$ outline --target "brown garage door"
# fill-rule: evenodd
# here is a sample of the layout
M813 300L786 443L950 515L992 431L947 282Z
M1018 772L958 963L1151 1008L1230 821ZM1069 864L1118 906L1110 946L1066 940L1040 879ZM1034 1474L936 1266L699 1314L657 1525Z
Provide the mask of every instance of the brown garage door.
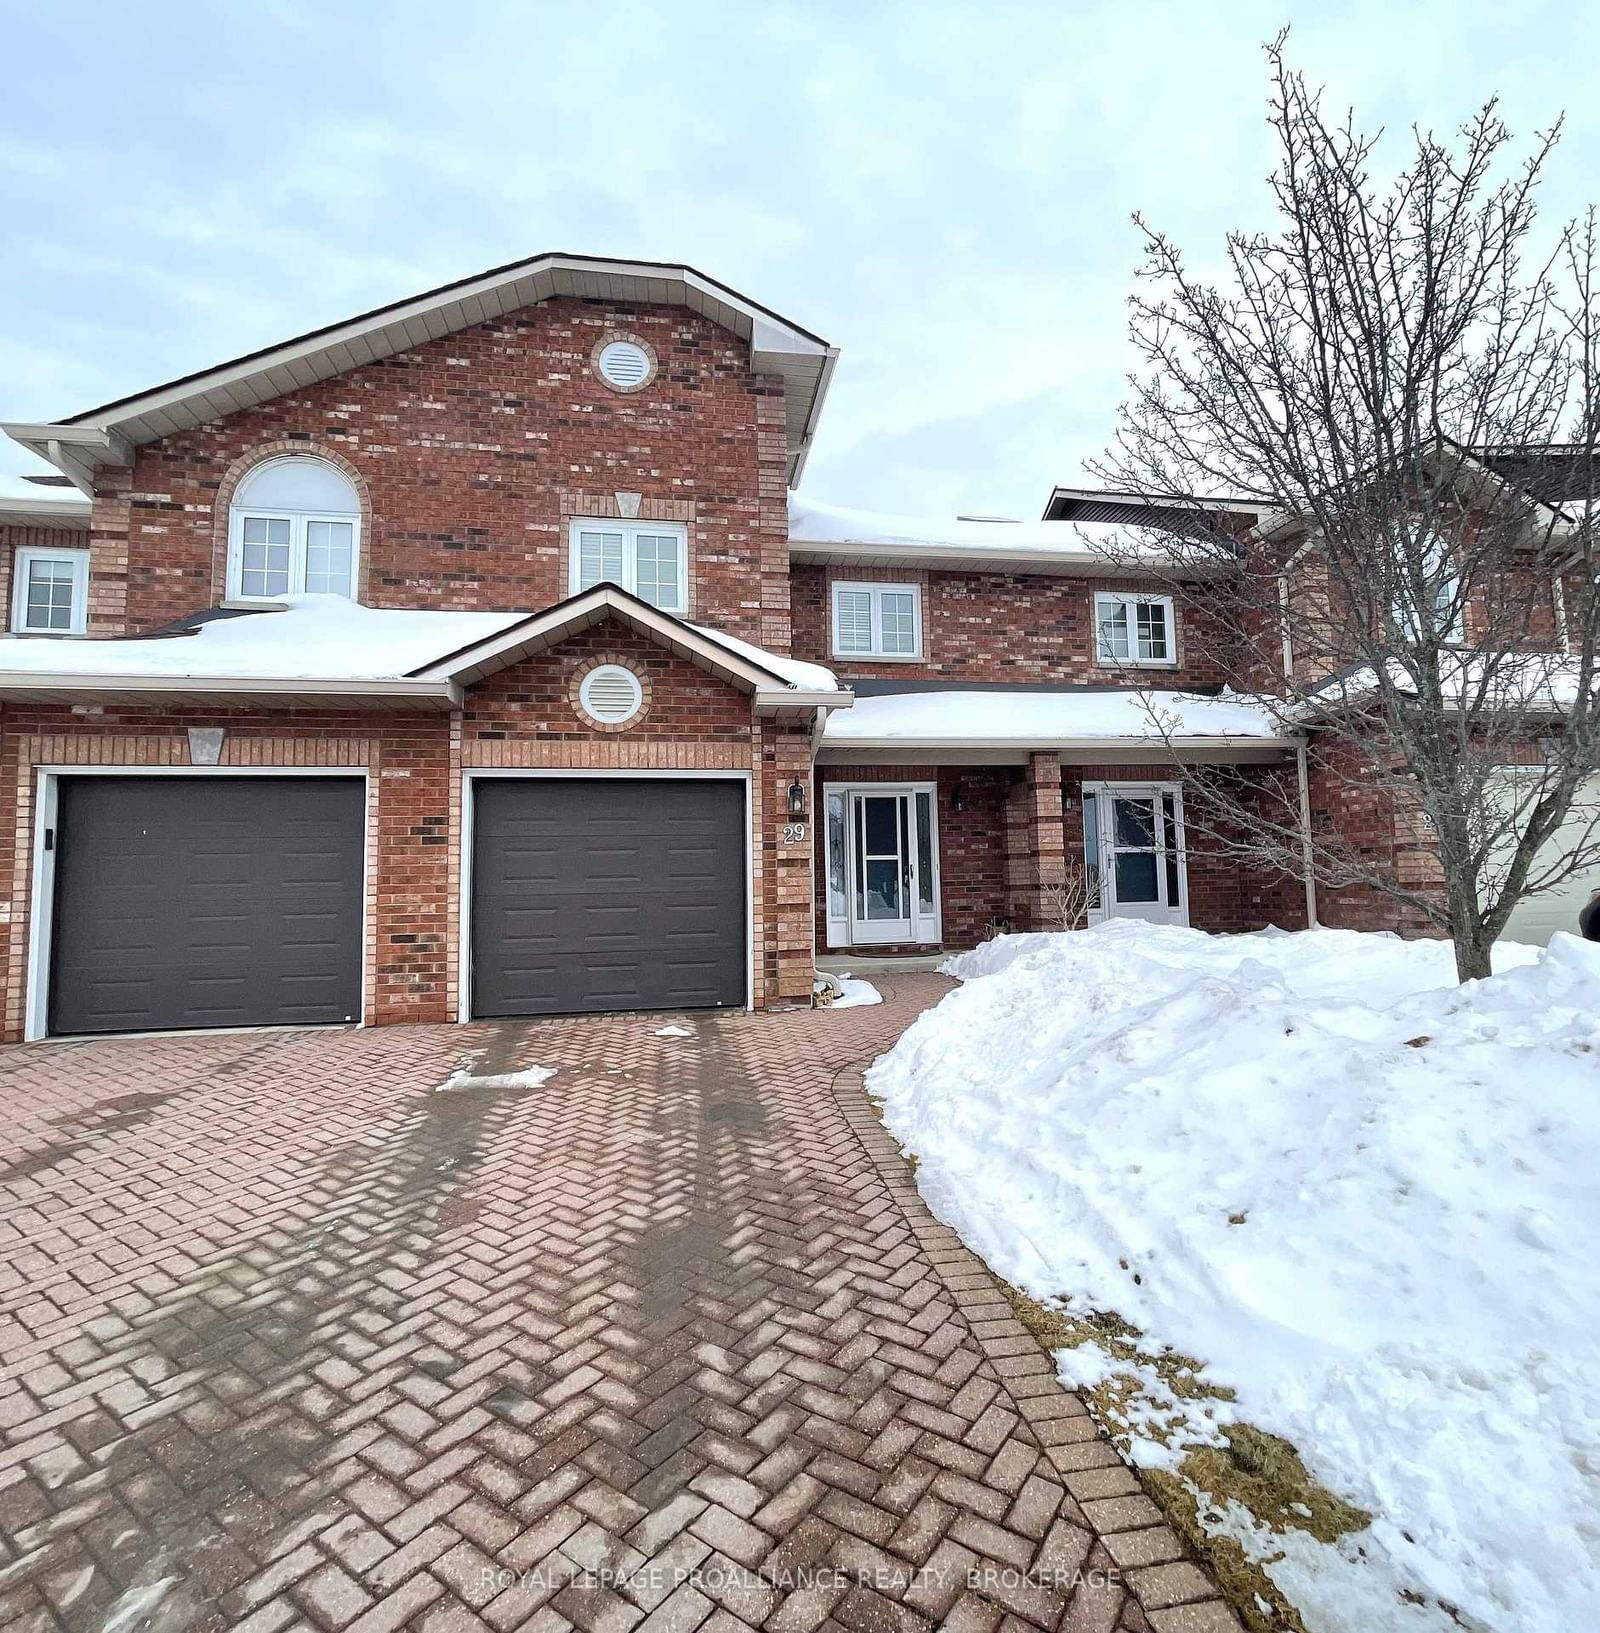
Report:
M746 1002L746 936L743 784L726 779L481 779L475 784L472 943L473 1013L483 1016L735 1006Z
M50 1031L60 1034L265 1024L342 1022L359 1019L365 786L353 778L73 776L60 781L56 828L56 886L52 937Z

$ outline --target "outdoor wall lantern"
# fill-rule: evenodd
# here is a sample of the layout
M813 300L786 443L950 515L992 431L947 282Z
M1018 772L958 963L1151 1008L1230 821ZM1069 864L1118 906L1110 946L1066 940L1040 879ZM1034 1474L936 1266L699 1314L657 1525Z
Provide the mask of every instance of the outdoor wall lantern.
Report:
M788 787L788 816L794 820L803 819L806 815L806 791L802 782L796 778Z

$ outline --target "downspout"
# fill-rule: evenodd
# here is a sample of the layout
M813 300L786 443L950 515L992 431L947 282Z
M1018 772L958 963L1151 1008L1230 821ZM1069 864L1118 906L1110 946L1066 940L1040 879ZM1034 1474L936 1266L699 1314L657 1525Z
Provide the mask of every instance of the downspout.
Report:
M1307 928L1314 928L1317 924L1318 908L1311 829L1311 808L1306 737L1302 732L1297 738L1296 761L1302 878ZM1308 539L1290 558L1278 575L1283 677L1286 689L1292 685L1294 676L1294 651L1289 619L1289 572L1311 547Z
M1561 574L1558 572L1552 575L1552 593L1558 645L1558 649L1563 656L1570 656L1571 643L1567 617L1567 608L1565 592Z
M1296 753L1303 888L1308 929L1317 927L1318 907L1311 833L1311 813L1307 749L1304 734L1297 741Z

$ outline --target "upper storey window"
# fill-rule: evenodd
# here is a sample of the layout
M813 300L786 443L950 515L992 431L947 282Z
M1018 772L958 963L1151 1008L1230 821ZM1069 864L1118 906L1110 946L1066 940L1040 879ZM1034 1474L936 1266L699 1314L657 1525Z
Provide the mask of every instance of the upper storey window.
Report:
M578 520L571 525L570 592L578 593L605 582L612 583L662 610L681 616L687 613L686 528L658 522Z
M910 659L922 656L921 599L918 585L834 582L832 589L833 654L837 656L863 656Z
M352 482L333 466L317 458L292 456L266 461L249 472L236 489L230 512L230 542L227 593L230 599L267 600L300 593L353 596L359 548L360 501Z
M15 555L12 627L15 632L29 634L80 635L86 632L89 551L77 548L53 549L28 547L19 550Z
M1176 665L1173 602L1170 596L1135 596L1101 592L1095 596L1096 648L1098 661L1103 664L1159 667Z

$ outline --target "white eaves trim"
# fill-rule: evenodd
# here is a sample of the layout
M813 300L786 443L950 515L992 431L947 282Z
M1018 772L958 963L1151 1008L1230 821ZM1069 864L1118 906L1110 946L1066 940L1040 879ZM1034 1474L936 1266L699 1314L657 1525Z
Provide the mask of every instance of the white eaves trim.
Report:
M462 705L462 690L448 682L378 679L264 676L147 675L125 673L0 671L0 699L15 702L79 702L140 700L202 703L228 697L261 699L286 705L343 702L369 707L399 709L433 706L444 710Z
M791 482L798 479L838 352L816 336L687 265L546 253L440 287L53 424L7 424L0 428L82 484L97 463L123 464L131 447L186 430L556 296L683 305L750 343L753 369L783 378ZM114 440L96 445L94 436Z

